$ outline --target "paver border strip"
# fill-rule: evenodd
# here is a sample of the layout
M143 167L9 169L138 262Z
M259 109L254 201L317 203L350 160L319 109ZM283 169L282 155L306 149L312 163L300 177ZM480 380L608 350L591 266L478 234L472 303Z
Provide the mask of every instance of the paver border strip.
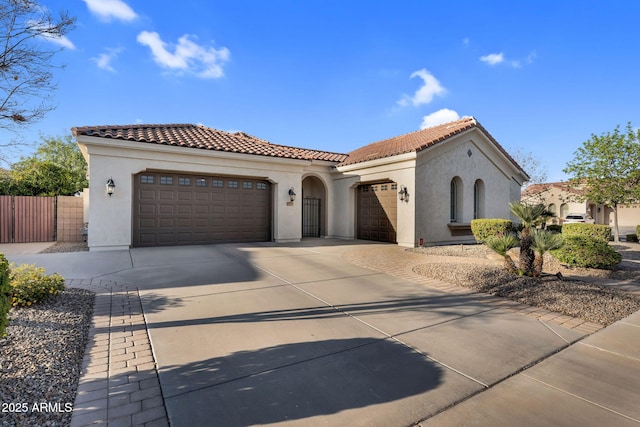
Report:
M93 279L72 279L67 282L67 286L88 289L95 293L94 309L82 366L81 376L78 385L71 423L71 427L81 427L99 424L133 426L169 426L168 419L153 353L138 289L134 287L107 280Z

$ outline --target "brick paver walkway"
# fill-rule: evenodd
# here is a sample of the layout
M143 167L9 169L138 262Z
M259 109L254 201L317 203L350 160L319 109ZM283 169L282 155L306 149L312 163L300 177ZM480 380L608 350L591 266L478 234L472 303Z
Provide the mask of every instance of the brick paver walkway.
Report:
M101 424L112 426L165 426L169 425L139 295L137 289L109 281L93 280L70 280L68 286L88 289L96 293L93 317L82 367L82 375L78 386L71 426L77 427Z

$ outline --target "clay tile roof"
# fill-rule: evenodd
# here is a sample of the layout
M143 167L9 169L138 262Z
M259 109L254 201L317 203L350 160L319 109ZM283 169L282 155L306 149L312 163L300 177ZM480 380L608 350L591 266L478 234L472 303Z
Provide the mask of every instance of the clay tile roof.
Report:
M455 121L409 133L373 143L357 149L349 153L347 159L337 166L349 165L367 161L389 157L412 152L418 152L442 142L454 136L473 128L479 128L515 166L526 175L526 173L506 151L480 124L474 117L464 117Z
M521 193L522 197L530 197L548 190L555 189L566 192L572 193L577 195L581 195L585 192L584 188L580 188L568 182L553 182L549 183L544 183L534 184L530 185L523 189Z
M229 133L200 125L185 124L145 125L138 125L73 127L71 133L75 136L85 136L173 146L258 155L274 157L310 160L324 160L337 163L342 161L348 156L344 154L277 145L248 134L244 132Z

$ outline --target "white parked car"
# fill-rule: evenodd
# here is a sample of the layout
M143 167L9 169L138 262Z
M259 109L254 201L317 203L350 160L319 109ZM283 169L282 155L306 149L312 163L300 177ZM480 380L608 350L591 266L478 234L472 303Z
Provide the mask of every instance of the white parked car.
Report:
M568 215L564 218L564 223L591 223L591 224L595 223L595 220L587 214L576 214L572 213Z

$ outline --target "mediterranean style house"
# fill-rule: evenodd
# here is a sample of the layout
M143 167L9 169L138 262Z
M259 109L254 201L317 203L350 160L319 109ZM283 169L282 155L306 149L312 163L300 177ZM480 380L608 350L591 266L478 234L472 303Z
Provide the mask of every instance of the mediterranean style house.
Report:
M556 224L561 225L568 214L587 214L592 218L594 223L614 226L613 210L609 206L582 199L583 192L578 188L572 187L566 182L552 182L550 183L534 184L527 187L522 191L522 200L532 203L543 203L554 216L548 220L548 224ZM635 233L635 227L640 224L640 202L635 204L618 206L618 221L621 233Z
M229 133L199 125L184 124L74 127L72 132L89 165L88 214L90 251L146 246L205 244L229 242L294 242L310 236L383 241L409 247L424 244L474 242L469 221L483 217L510 217L508 202L520 199L521 184L528 179L527 174L475 118L466 117L456 121L373 143L345 154L278 145L241 132Z

